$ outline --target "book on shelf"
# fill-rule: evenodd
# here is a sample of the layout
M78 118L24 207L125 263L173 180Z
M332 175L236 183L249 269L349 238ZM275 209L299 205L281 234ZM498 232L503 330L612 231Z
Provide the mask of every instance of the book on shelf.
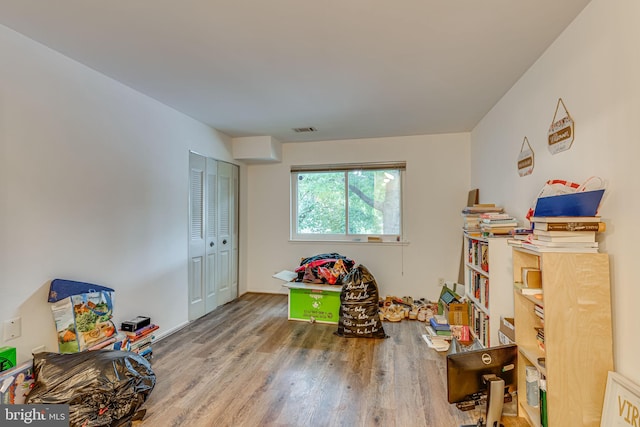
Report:
M144 336L137 340L130 342L130 348L133 349L141 348L142 347L153 342L154 336L153 334L149 334Z
M531 239L528 241L532 244L539 246L551 247L584 248L598 248L599 245L598 242L584 242L552 241L536 239Z
M159 329L159 325L151 324L146 326L135 331L120 331L123 333L131 340L135 340L140 339L158 329Z
M511 237L509 233L512 228L513 227L498 227L500 228L482 229L481 229L484 237Z
M509 234L510 238L516 240L527 240L528 236L533 233L533 229L529 228L516 227L516 228L511 229L508 234Z
M548 231L536 229L533 233L536 239L541 240L555 242L596 242L596 232L592 231Z
M437 332L440 331L450 331L450 327L448 323L439 323L434 316L430 320L430 325L433 330Z
M544 292L542 288L530 288L523 285L523 283L519 282L515 282L514 284L514 288L519 292L524 295L540 295Z
M523 240L521 247L527 249L537 252L556 252L579 253L598 253L598 247L553 247L538 245L533 244Z
M533 223L574 223L578 222L589 223L597 223L601 222L601 216L533 216L528 220Z
M511 246L520 247L522 247L522 243L526 240L520 239L510 238L507 240L507 244Z
M148 343L144 345L131 350L131 351L139 354L149 352L152 348L152 344L150 343Z
M437 330L436 332L430 325L426 325L425 328L427 333L434 341L438 340L439 341L449 341L452 339L452 335L445 335L437 334Z
M465 325L451 325L451 335L457 339L459 341L463 342L467 342L471 341L471 338L469 326Z
M525 236L532 233L533 232L532 228L520 227L515 227L510 234L515 235L525 235Z
M479 214L483 213L492 212L500 213L504 211L504 208L497 206L494 204L475 204L472 206L468 206L462 209L462 214L475 214L473 213Z
M507 227L516 228L518 225L518 221L512 218L508 220L491 220L485 219L480 222L480 227L489 228L496 228Z
M446 316L442 314L436 314L433 316L434 322L435 322L439 324L448 324L448 321ZM453 298L446 303L448 303L454 301L455 298Z
M489 265L488 261L489 253L489 248L488 244L484 243L480 245L480 256L479 265L480 267L483 271L488 272L489 270Z
M429 333L421 335L429 347L441 352L448 350L450 345L448 341L435 336L435 334L431 335Z
M606 223L602 222L552 222L548 223L540 222L535 222L534 225L534 230L553 231L585 231L602 232L606 231Z
M515 341L513 340L505 334L504 333L502 330L499 330L498 333L498 340L501 345L514 344L515 344Z
M489 222L487 221L510 220L514 220L514 218L509 214L503 212L497 213L499 212L484 212L479 215L480 218L484 221Z
M529 288L541 288L541 271L539 268L529 267L522 267L521 270L522 283L524 287Z

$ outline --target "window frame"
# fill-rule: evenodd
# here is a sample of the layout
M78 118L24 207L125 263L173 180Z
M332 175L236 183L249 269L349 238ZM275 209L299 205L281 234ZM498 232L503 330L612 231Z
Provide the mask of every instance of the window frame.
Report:
M404 209L406 173L406 162L401 161L394 162L358 163L322 165L292 165L290 172L290 200L291 204L290 211L290 241L312 241L325 242L329 241L348 242L383 242L404 243ZM348 181L349 173L358 170L372 171L397 170L400 178L400 199L399 208L400 229L398 234L349 234L349 198ZM320 173L337 172L343 172L345 176L344 196L345 200L345 233L335 234L305 233L298 233L298 174L314 172Z

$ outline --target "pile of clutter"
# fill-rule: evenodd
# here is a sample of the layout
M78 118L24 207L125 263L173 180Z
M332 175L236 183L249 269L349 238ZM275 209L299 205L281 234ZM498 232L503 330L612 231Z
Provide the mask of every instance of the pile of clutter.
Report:
M431 318L438 313L438 306L437 302L431 302L424 298L416 299L409 296L405 296L401 298L396 296L386 296L384 299L380 298L379 303L379 314L381 319L386 321L397 322L404 320L417 320L423 322L429 322Z
M306 283L337 285L342 285L342 281L355 265L355 261L347 257L337 253L325 253L303 258L302 259L299 266L295 270L297 277L294 281Z

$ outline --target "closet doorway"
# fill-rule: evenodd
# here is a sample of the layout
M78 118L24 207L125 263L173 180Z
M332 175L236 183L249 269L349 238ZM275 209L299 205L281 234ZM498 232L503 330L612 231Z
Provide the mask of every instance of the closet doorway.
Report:
M238 192L239 166L190 152L189 157L189 269L188 273L189 291L189 320L194 320L210 312L217 307L238 297Z

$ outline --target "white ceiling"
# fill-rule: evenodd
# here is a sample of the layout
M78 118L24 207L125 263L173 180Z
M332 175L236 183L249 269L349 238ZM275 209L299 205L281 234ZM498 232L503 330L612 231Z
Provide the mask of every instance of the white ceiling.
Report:
M270 135L284 142L378 137L470 131L587 4L590 0L251 0L0 0L0 23L50 47L231 136ZM319 131L309 134L294 133L291 128L313 126Z

